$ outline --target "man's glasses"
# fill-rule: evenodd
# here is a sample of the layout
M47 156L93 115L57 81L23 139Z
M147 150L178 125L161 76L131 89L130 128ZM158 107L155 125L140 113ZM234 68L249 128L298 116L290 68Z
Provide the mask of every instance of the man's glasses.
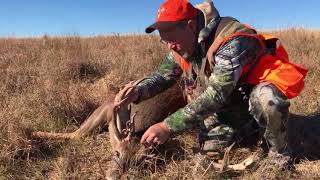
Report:
M173 45L177 44L177 42L171 41L166 41L162 39L158 40L161 41L159 42L165 45L169 45L167 44Z

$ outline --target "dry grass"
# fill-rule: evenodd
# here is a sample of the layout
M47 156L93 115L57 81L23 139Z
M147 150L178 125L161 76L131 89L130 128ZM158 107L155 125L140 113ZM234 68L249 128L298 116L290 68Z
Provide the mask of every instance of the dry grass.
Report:
M0 85L0 179L102 179L107 168L107 163L110 159L110 148L107 134L102 128L99 133L78 142L37 142L29 140L28 133L32 130L59 131L69 131L76 128L97 107L108 97L108 93L114 92L127 82L149 74L160 61L165 53L156 36L142 36L134 35L123 37L118 36L85 38L75 37L65 37L55 38L46 36L35 39L0 39L0 70L1 74ZM320 108L320 57L320 32L301 29L291 29L273 32L280 36L294 62L304 65L310 69L306 82L306 88L302 95L292 101L291 111L297 114L306 115L319 112ZM205 170L199 170L196 175L192 174L193 166L192 162L193 154L192 149L195 145L195 137L189 134L171 141L163 148L159 148L158 156L143 163L138 164L128 172L128 178L181 179L199 178ZM319 178L319 161L310 161L306 160L298 164L295 171L282 172L267 166L267 162L263 161L248 171L241 173L224 172L220 173L210 170L203 178L243 178L247 179L274 178L298 178L302 176L309 178ZM256 149L239 148L233 155L235 161L246 154Z

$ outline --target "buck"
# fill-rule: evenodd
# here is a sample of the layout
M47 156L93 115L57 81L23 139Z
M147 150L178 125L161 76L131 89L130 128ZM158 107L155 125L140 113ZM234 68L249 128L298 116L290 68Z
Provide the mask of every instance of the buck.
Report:
M75 131L71 133L60 133L42 132L40 131L31 133L33 138L59 139L78 140L85 136L89 135L93 130L99 126L107 124L108 126L110 141L112 149L112 167L108 170L107 179L120 179L120 178L128 167L130 159L140 150L143 152L144 147L139 143L139 139L136 134L140 132L144 132L147 128L156 123L161 121L166 117L180 108L184 106L186 102L178 83L171 88L149 100L146 100L138 104L124 105L125 100L124 96L136 88L137 84L143 80L143 79L133 82L131 82L115 96L114 102L106 102L96 109L82 125ZM233 165L229 165L229 152L233 146L232 144L226 151L221 164L212 162L209 166L222 170L228 169L233 170L243 170L254 162L258 156L252 155L240 163ZM132 115L131 115L132 111L136 112Z
M69 133L57 133L36 131L32 133L32 138L58 139L73 140L78 140L90 134L96 128L103 125L108 125L109 136L112 149L113 159L112 163L113 167L108 172L108 179L119 179L120 177L128 167L129 161L137 151L144 147L139 142L137 135L144 131L149 127L154 124L161 121L169 115L186 104L180 87L178 83L171 88L149 100L146 100L138 104L123 105L125 95L136 88L137 84L143 80L143 79L133 82L131 82L115 96L115 100L112 102L105 102L92 113L76 131ZM131 112L135 112L132 116Z

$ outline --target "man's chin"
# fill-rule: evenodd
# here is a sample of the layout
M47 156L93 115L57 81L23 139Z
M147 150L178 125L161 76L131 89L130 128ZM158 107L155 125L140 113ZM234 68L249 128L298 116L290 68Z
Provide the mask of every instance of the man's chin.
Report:
M191 56L190 55L188 52L180 52L182 51L178 52L180 51L174 51L179 54L182 58L187 59Z

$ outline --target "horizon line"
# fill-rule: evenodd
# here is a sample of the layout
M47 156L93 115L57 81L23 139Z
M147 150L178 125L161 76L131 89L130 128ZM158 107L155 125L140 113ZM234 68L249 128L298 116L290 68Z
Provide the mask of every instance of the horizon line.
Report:
M35 39L47 37L52 38L60 38L71 37L90 38L99 37L103 36L104 37L123 36L141 36L146 35L144 36L153 35L158 35L158 32L154 33L148 34L144 32L131 32L121 33L117 32L105 33L98 33L90 35L82 35L78 33L74 32L75 33L67 33L59 35L45 33L37 35L14 35L14 33L10 35L0 35L0 39ZM317 31L320 31L319 27L314 28L299 26L301 27L297 26L296 27L276 28L264 28L260 29L256 28L257 31L260 32L280 31L297 30Z

